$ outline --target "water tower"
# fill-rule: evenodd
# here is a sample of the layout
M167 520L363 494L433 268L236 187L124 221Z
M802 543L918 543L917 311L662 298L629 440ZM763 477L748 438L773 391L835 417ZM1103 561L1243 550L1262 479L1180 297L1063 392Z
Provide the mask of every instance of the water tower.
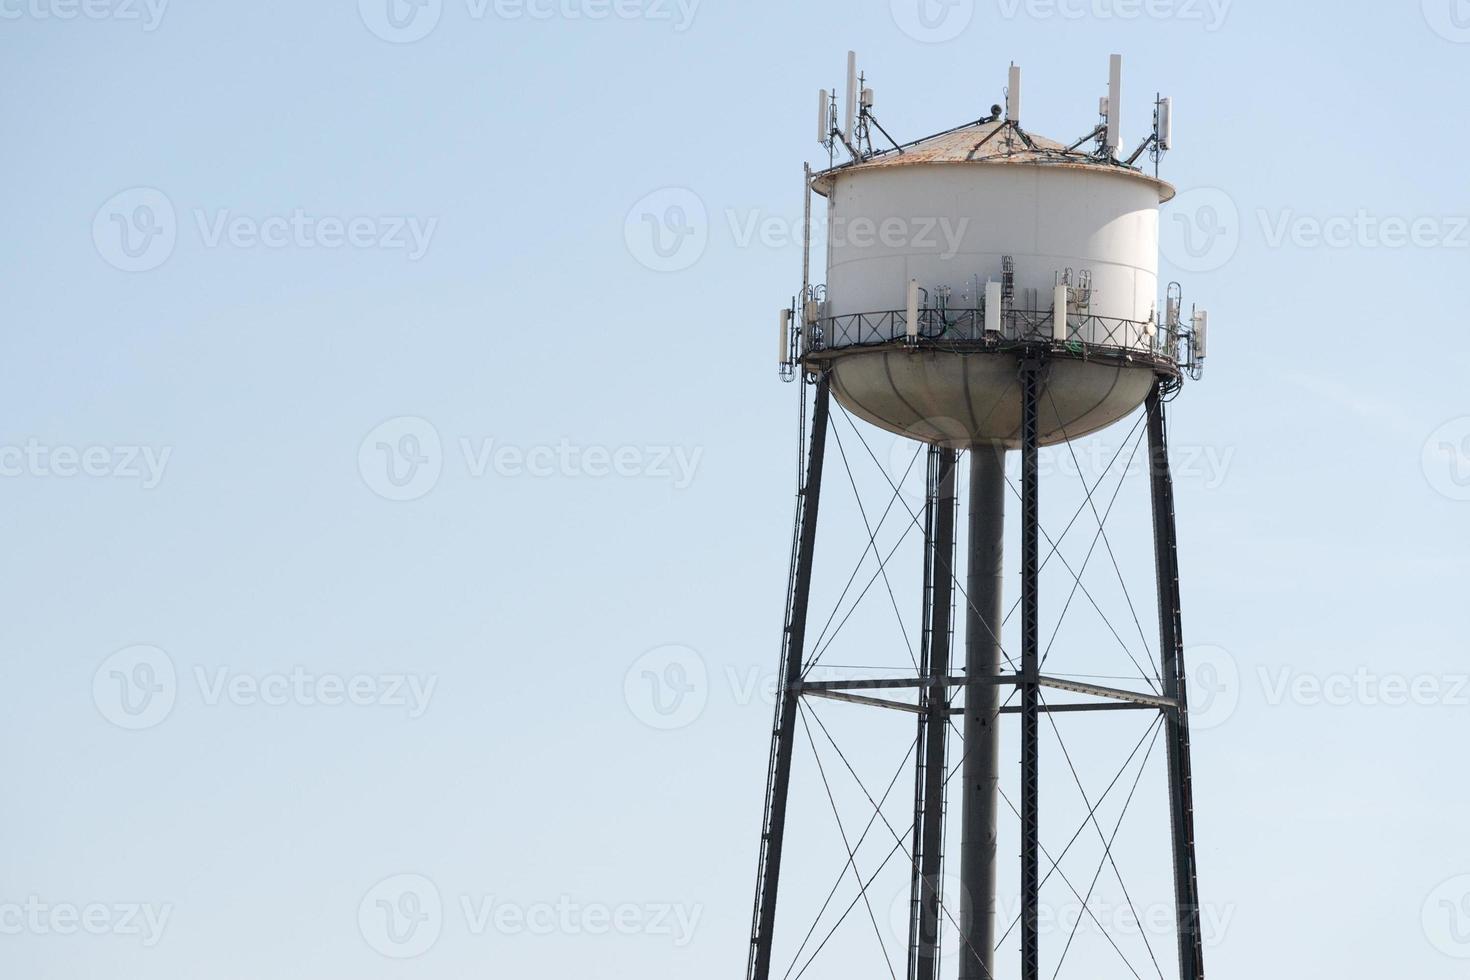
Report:
M799 703L815 695L918 715L911 873L908 974L914 980L936 980L945 919L961 931L960 980L987 980L995 976L999 732L1002 715L1020 716L1019 950L1022 980L1039 980L1041 961L1038 910L1042 875L1039 720L1049 711L1131 710L1155 713L1166 750L1174 916L1180 980L1203 978L1173 500L1166 441L1165 405L1204 364L1207 322L1202 310L1184 314L1179 285L1157 281L1159 209L1175 192L1157 176L1159 159L1170 146L1172 103L1155 97L1149 134L1131 151L1123 146L1121 58L1112 57L1096 124L1071 144L1044 138L1022 126L1020 70L1012 65L1002 104L977 120L913 142L897 144L874 115L874 96L849 53L845 100L820 93L817 130L829 164L805 169L806 229L801 292L780 315L781 375L802 384L803 459L748 965L748 980L773 977L772 953ZM1040 554L1038 449L1101 430L1142 408L1146 423L1159 623L1159 691L1143 692L1050 676L1042 671L1038 621ZM917 676L881 681L809 680L807 620L830 403L834 397L848 413L929 447L924 539L922 655ZM1002 572L1006 453L1020 452L1020 651L1014 668L1002 663ZM942 893L946 798L946 735L962 717L959 798L961 913L953 917ZM957 465L967 457L970 477L964 584L955 575ZM811 277L813 194L825 200L828 228L825 283ZM951 648L955 605L964 605L963 664ZM1052 705L1046 692L1069 691L1070 703Z

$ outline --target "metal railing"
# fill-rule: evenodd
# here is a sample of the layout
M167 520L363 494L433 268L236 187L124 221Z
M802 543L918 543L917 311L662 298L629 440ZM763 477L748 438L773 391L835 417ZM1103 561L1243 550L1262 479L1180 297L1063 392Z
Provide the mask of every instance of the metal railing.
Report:
M1188 331L1182 326L1079 312L1068 314L1064 339L1056 334L1054 311L1008 309L999 317L999 330L987 330L984 306L977 308L921 308L915 339L928 348L953 343L970 350L977 346L999 349L1013 346L1047 344L1084 357L1092 353L1115 355L1145 355L1169 361L1188 370ZM886 345L910 339L907 310L891 310L820 318L806 328L804 343L807 354L828 350Z

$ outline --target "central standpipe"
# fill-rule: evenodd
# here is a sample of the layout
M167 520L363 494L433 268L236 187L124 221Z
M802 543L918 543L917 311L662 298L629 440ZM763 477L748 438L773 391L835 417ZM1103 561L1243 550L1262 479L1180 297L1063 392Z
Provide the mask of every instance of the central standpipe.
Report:
M979 444L970 449L969 524L968 542L965 694L961 853L961 938L959 980L994 980L994 952L996 944L997 828L1000 686L995 679L1001 672L1002 647L1004 522L1006 485L1004 446L997 444Z

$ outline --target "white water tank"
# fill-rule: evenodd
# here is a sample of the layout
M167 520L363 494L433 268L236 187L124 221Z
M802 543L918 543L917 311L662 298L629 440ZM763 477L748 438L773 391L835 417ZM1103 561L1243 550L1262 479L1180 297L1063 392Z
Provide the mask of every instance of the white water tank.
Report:
M1066 148L999 119L957 129L904 148L818 173L812 187L828 199L827 318L823 324L823 346L810 357L832 370L833 392L848 409L883 428L927 441L959 445L993 442L1016 445L1020 426L1019 366L1022 346L1048 341L1046 387L1040 399L1041 441L1052 444L1104 427L1140 405L1158 373L1179 373L1152 330L1159 293L1157 270L1159 205L1174 196L1171 186L1130 167ZM909 281L916 280L922 292L920 342L906 341ZM1057 284L1070 285L1064 335L1052 318Z

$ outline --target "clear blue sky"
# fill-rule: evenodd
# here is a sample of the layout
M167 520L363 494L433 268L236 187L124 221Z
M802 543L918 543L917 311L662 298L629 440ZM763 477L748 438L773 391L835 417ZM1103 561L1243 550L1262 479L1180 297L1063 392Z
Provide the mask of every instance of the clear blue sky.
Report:
M1207 953L1213 976L1459 978L1470 955L1470 788L1462 776L1470 709L1463 592L1470 565L1470 405L1465 304L1470 11L1464 2L1176 2L960 0L922 20L914 3L622 0L255 3L4 0L0 108L7 182L0 372L3 664L0 668L0 974L37 980L733 976L743 970L770 705L752 690L776 665L793 500L795 389L774 377L774 312L799 284L799 249L745 228L790 229L800 213L800 162L815 158L813 104L854 47L877 85L879 119L907 139L984 115L1011 60L1025 67L1027 125L1066 140L1091 127L1111 51L1126 56L1129 143L1138 141L1153 91L1175 98L1177 144L1162 173L1188 195L1164 219L1163 270L1213 315L1209 371L1174 404L1172 440L1198 464L1178 485L1186 629L1220 698L1196 739L1198 828L1205 902L1229 924ZM798 757L804 872L793 872L786 939L798 939L842 859L810 755ZM912 735L911 725L818 705L864 776L881 787ZM837 472L814 615L829 609L867 535ZM1145 489L1135 473L1108 531L1136 596L1152 602ZM859 915L807 976L885 976L870 921ZM1166 900L1153 794L1136 805L1137 896ZM890 608L845 635L852 663L903 663ZM1121 654L1080 611L1069 669L1109 674ZM1088 744L1087 784L1102 785L1141 732L1135 722ZM661 255L647 239L643 212L677 218L693 251ZM1096 936L1067 968L1130 976ZM678 718L657 711L644 672L684 693ZM1046 798L1061 807L1074 791L1053 751ZM1086 580L1117 608L1111 567L1095 558ZM1073 477L1059 473L1044 518L1058 527ZM856 475L881 506L888 496L872 467ZM914 575L904 575L901 614L918 612ZM875 919L888 930L893 888L875 898ZM410 941L385 914L428 924ZM1049 618L1068 583L1048 578Z

